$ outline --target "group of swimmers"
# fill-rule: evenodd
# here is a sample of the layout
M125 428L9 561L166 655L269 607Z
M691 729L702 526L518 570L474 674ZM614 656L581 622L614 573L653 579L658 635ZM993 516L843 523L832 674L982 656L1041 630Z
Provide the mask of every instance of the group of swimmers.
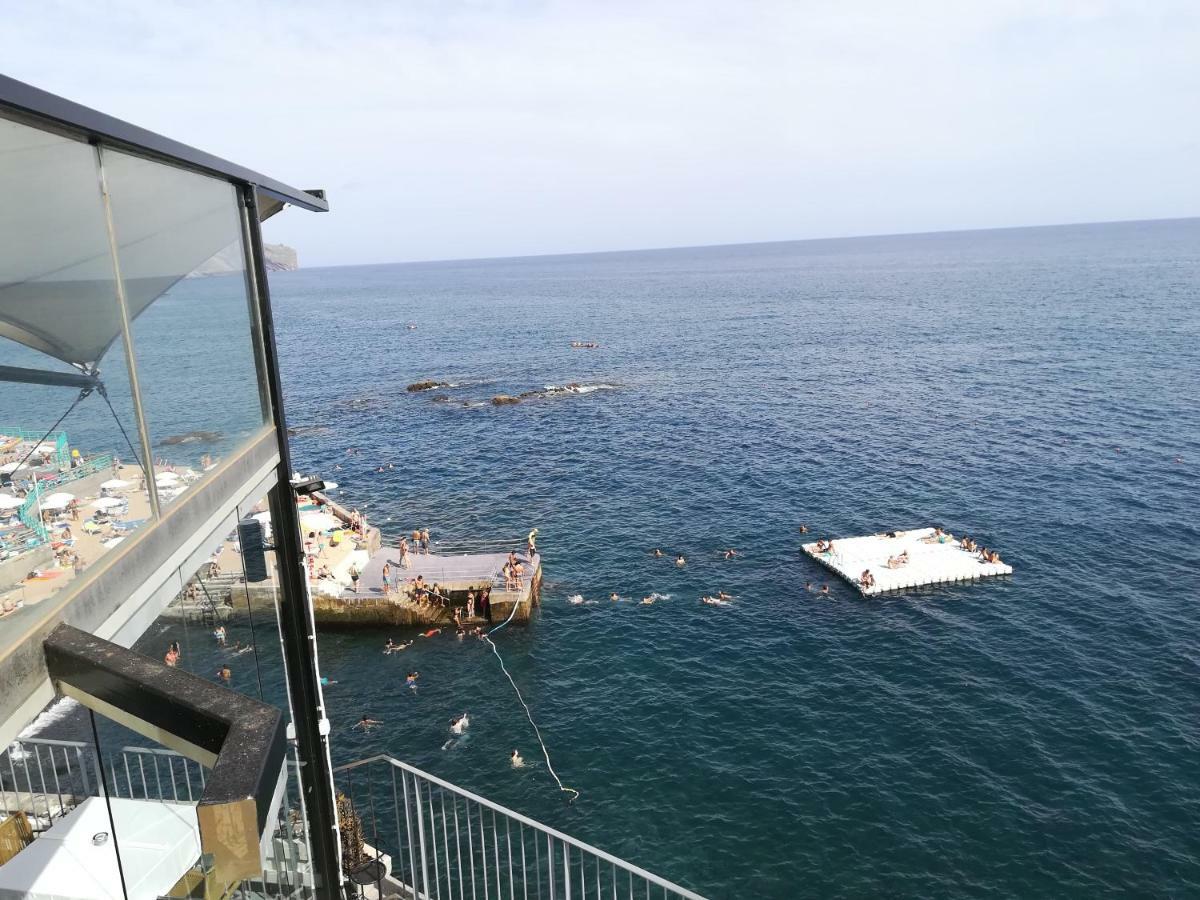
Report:
M682 567L686 565L686 558L681 552L675 556L675 563L677 567ZM659 548L654 548L651 552L651 556L655 558L663 558L666 554Z

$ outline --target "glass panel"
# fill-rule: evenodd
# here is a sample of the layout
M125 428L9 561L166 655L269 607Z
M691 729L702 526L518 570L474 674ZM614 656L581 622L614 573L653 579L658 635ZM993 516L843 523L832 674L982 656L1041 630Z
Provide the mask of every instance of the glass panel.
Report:
M20 621L36 617L35 606L60 591L149 517L148 496L138 488L146 480L139 464L138 431L121 337L121 320L95 151L91 146L0 118L0 310L0 367L0 401L0 646L21 631ZM55 376L95 375L100 388L82 396L79 385L47 383Z
M161 499L168 504L262 427L266 422L255 361L256 343L248 301L240 212L232 184L106 149L101 156L111 197L121 270L133 321L132 329L144 410L153 441Z

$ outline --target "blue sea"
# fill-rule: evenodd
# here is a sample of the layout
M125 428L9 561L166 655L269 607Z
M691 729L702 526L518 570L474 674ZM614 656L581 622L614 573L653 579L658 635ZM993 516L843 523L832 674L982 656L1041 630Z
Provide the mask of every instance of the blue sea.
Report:
M505 629L496 642L541 727L556 771L583 796L569 807L548 773L523 712L486 644L442 636L385 658L380 634L324 634L320 662L332 679L340 762L385 751L714 897L1200 895L1200 481L1200 220L903 236L550 257L306 270L272 276L296 465L339 481L343 497L391 535L427 524L437 542L517 537L538 526L546 580L542 607L530 627ZM864 600L799 553L801 523L815 536L847 536L936 523L1000 549L1014 576ZM605 388L494 408L488 398L571 383ZM468 742L443 751L449 716L467 710L473 721ZM652 606L609 602L609 593L671 596ZM738 597L728 609L700 605L698 596L721 589ZM364 712L387 723L367 736L346 729ZM426 378L461 386L412 395L404 386ZM687 556L684 569L649 554L654 546ZM506 763L516 746L532 766L516 773ZM416 694L402 687L408 667L423 672Z
M503 629L495 641L542 731L556 772L582 796L570 805L551 777L523 710L486 643L440 635L391 657L379 653L387 633L324 633L319 640L339 764L386 752L715 898L1200 896L1200 302L1200 219L512 259L315 269L271 276L296 468L338 481L340 496L390 536L428 525L437 547L519 538L536 525L545 573L543 603L530 626ZM1000 550L1013 576L864 599L798 552L803 540L939 524ZM494 407L489 398L570 384L597 388ZM470 712L470 737L444 750L451 715ZM651 606L607 600L612 592L637 599L654 592L670 596ZM726 609L697 602L718 589L737 596ZM350 728L365 713L386 723L367 735ZM410 394L405 385L429 378L453 386ZM530 764L521 771L507 765L514 746ZM402 680L411 668L423 673L415 693Z

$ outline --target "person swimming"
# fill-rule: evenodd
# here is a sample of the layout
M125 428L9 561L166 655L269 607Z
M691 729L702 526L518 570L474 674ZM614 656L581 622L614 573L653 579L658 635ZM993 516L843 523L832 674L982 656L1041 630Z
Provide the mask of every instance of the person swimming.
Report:
M682 554L678 554L676 558L675 563L678 567L683 567L686 563L686 557Z
M420 675L419 671L414 670L407 673L406 678L406 685L415 691L417 688L417 680Z
M617 592L612 592L610 595L610 601L615 602L619 601L621 598Z
M806 533L809 531L808 526L804 524L800 524L799 529L800 533Z
M465 711L462 715L451 720L450 730L457 735L461 735L468 728L470 723L468 715Z
M656 548L650 554L655 558L660 558L664 556L663 550Z
M420 634L421 637L430 638L439 634L443 631L441 628L434 628Z
M362 729L365 733L382 724L382 720L375 720L364 714L361 719L352 727L355 729Z
M390 654L396 650L396 645L391 638L388 638L382 653L386 654Z
M729 560L735 558L738 554L738 550L731 548L724 550L724 559Z
M828 584L822 584L821 589L821 594L830 594L830 589Z
M577 595L572 595L567 598L568 602L574 605L578 605L584 603L584 597L580 594L575 594Z
M517 768L524 767L525 764L523 759L520 755L518 749L513 749L510 759L512 767Z
M653 604L657 601L657 597L652 595L645 597L641 600L641 604L645 605L649 605Z

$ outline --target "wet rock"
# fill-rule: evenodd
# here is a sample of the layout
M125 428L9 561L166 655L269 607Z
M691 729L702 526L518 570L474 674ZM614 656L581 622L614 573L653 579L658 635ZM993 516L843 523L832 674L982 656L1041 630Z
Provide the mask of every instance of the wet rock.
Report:
M491 402L494 406L511 405L521 402L521 398L508 395L500 394L492 397Z
M438 388L450 387L449 383L430 380L413 383L407 386L406 392L420 392Z
M195 430L182 434L169 436L160 440L157 446L173 446L192 443L207 443L217 441L223 436L221 432Z

